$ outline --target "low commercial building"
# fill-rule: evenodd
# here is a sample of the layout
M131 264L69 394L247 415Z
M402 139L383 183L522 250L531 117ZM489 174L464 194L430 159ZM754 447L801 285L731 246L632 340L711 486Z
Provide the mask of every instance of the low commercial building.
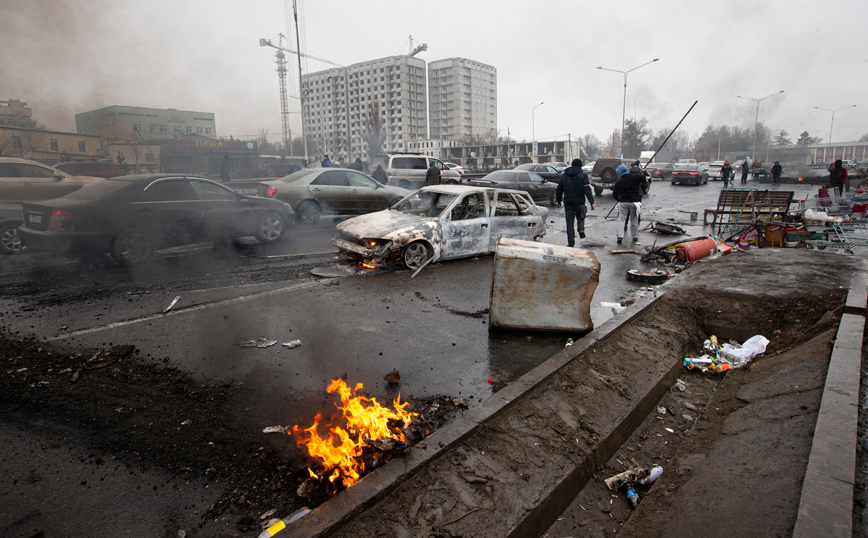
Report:
M71 160L88 160L101 159L107 156L102 140L99 136L55 131L45 129L25 128L0 125L0 156L31 159L50 165Z
M222 159L228 157L229 161L230 178L242 178L255 177L259 175L259 156L258 147L255 141L227 140L215 140L198 134L194 134L163 142L161 149L162 172L179 172L214 177L219 177L219 164Z

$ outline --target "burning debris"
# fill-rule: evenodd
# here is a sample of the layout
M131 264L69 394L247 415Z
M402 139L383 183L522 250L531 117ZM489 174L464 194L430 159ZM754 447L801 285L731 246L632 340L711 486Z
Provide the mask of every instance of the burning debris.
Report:
M360 382L352 390L340 379L336 379L326 388L329 393L337 392L341 400L341 405L336 405L341 412L341 424L328 424L328 437L321 437L318 431L323 418L321 414L317 414L312 425L306 429L293 425L292 432L299 447L304 447L310 456L318 462L318 470L308 467L309 478L298 489L299 496L306 500L309 506L316 506L335 493L352 485L364 475L389 461L394 453L402 451L427 436L424 426L411 421L419 414L407 410L409 403L400 401L400 394L393 402L394 410L384 407L374 398L368 398L358 393L364 388Z

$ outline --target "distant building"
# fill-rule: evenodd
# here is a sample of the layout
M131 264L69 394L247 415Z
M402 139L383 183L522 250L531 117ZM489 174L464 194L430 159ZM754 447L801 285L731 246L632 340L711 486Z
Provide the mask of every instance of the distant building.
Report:
M448 148L459 147L460 143L455 140L429 139L424 139L420 140L412 141L406 143L406 151L413 153L417 153L439 158L441 156L443 148Z
M51 165L68 160L89 160L106 158L106 154L100 137L75 133L61 132L43 129L16 127L0 125L0 156L31 159Z
M514 168L516 161L520 164L532 162L532 142L511 143L506 144L448 145L440 148L440 154L434 155L444 161L460 164L468 168L485 170L499 168ZM537 141L538 152L537 159L539 163L552 162L570 162L575 158L579 158L580 144L578 140L557 140L555 141Z
M449 58L428 63L428 75L430 123L430 135L431 139L466 140L472 137L497 137L497 72L494 67L464 58Z
M32 117L32 111L27 105L27 103L19 100L10 100L6 101L0 101L0 125L5 125L21 127L31 127L35 126Z

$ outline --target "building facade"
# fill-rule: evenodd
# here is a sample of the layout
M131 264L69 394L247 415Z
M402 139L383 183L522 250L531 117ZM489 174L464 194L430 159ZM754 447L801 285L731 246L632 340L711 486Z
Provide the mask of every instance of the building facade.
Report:
M407 143L407 151L413 153L417 153L439 158L443 153L443 148L450 148L459 147L460 143L455 140L429 139L411 141Z
M318 154L329 154L333 161L342 156L348 161L358 158L370 160L366 139L367 118L374 111L378 112L384 135L381 151L406 151L408 142L428 138L425 74L425 61L411 56L394 56L308 74L302 76L302 91L304 96L304 119L306 136L316 142Z
M450 145L441 147L439 154L434 155L444 161L460 164L471 170L483 170L511 168L517 164L533 162L532 156L533 144L529 142L513 142L506 144ZM552 141L537 141L538 152L536 161L540 163L551 162L564 162L569 163L580 155L580 143L575 140L556 140Z
M19 100L9 100L5 101L0 101L0 125L5 125L23 127L30 127L35 126L32 117L32 111L27 105L27 103Z
M206 112L183 111L174 109L164 109L113 105L107 107L74 115L78 133L100 136L109 141L142 139L150 141L169 140L185 135L196 134L214 138L218 137L214 113Z
M106 157L102 139L97 136L40 129L5 126L0 125L0 156L31 159L51 165L70 160L88 160L101 159Z
M431 131L429 136L433 139L466 140L476 137L497 137L497 73L494 67L464 58L449 58L428 63L429 106Z

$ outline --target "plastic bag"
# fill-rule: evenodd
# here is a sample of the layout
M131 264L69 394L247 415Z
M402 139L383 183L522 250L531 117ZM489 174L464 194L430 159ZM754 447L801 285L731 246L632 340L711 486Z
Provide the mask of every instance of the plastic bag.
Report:
M732 368L738 368L748 363L757 355L765 352L769 340L760 335L755 335L746 341L739 347L732 346L731 344L722 344L719 355L730 363Z

